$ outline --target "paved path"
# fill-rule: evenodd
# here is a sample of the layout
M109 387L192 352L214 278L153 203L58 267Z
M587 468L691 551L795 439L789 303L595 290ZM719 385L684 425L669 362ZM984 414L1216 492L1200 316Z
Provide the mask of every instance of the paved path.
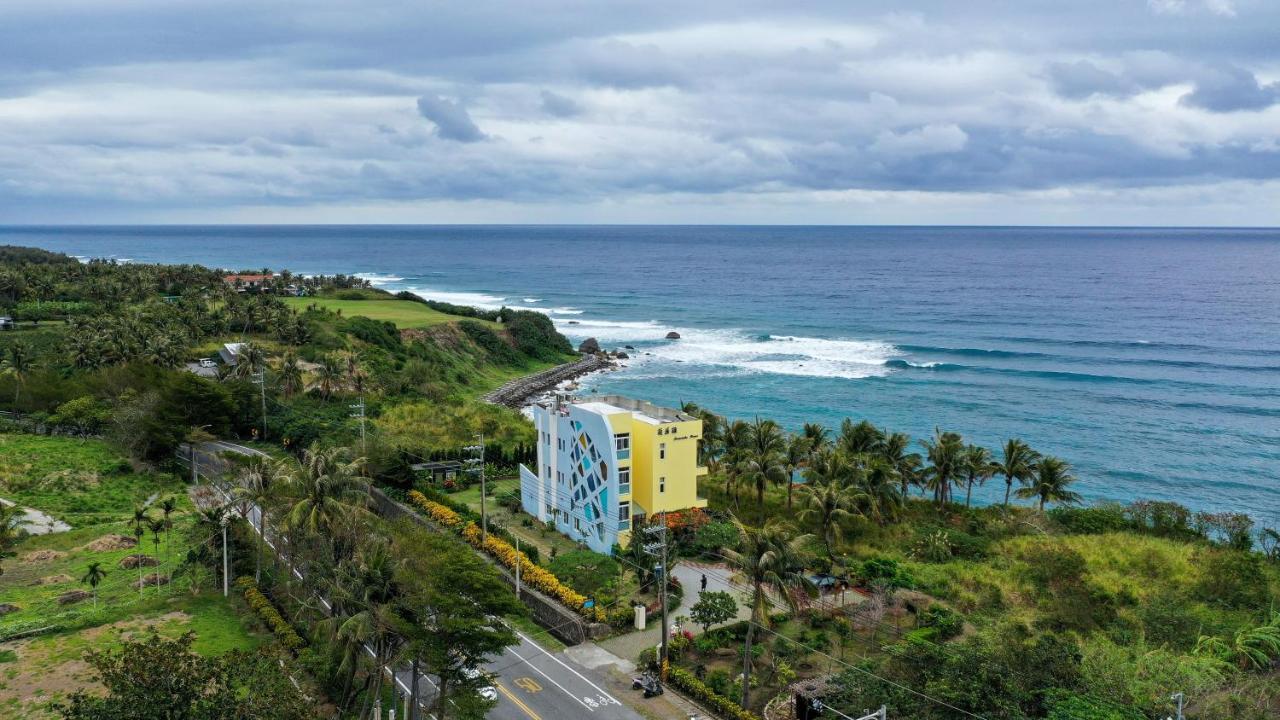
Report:
M707 580L707 591L728 591L738 603L738 614L731 622L749 618L750 609L746 601L747 587L733 577L733 572L725 565L679 560L672 572L683 588L684 593L679 606L668 610L673 627L677 617L689 615L701 592L701 582L704 575ZM655 617L643 630L602 640L600 645L613 654L629 661L635 661L644 648L657 646L661 639L661 620ZM681 628L699 635L702 628L691 621Z
M31 535L40 535L64 532L71 529L68 524L39 510L28 508L22 508L23 513L17 527L27 532ZM16 504L6 499L0 498L0 504L11 507Z
M618 682L610 683L599 667L593 669L580 664L567 652L551 653L530 637L517 631L519 642L483 666L493 677L498 702L486 717L498 720L567 720L571 718L588 718L604 720L643 720L642 716L617 698ZM205 457L228 451L246 455L264 455L260 451L230 442L203 443L197 452L200 468L212 468L215 463L204 461ZM422 705L429 705L434 698L436 683L428 673L419 672L419 688ZM411 685L412 673L409 667L388 668L400 693L407 694ZM257 506L250 508L248 519L260 534L261 518ZM684 714L657 714L650 717L685 718ZM301 575L295 568L294 573L301 580ZM327 608L327 600L320 598Z

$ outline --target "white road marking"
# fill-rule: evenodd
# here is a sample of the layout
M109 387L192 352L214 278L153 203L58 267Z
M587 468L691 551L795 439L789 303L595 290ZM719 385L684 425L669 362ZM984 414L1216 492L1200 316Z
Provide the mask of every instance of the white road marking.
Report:
M506 650L552 683L563 692L576 700L591 712L595 709L581 698L575 695L548 674L515 651L512 647Z
M559 659L547 651L530 638L519 631L515 631L516 635L532 645L543 654L559 664L584 681L612 703L617 705L621 705L620 701L616 699L576 670Z

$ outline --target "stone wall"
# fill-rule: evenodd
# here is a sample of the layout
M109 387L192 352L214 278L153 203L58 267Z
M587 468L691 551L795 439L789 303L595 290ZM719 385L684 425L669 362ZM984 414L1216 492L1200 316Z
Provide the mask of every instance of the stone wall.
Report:
M535 374L516 379L483 396L485 402L514 408L518 408L529 398L552 389L562 382L576 378L589 373L608 369L614 366L609 359L601 355L589 355L575 362L563 364Z

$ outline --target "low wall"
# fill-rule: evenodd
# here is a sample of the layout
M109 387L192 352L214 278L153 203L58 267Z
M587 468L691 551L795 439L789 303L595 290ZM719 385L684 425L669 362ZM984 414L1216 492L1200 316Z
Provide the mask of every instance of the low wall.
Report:
M534 620L566 644L576 645L591 639L606 637L612 629L606 624L590 623L576 613L558 602L535 590L522 586L520 599L529 609ZM371 490L376 510L384 517L394 520L406 518L434 531L444 532L418 513L389 497L377 488ZM514 588L515 584L514 574L482 553L478 554L493 566L503 579Z
M615 367L611 361L600 355L589 355L575 362L563 364L535 374L513 380L482 397L485 402L514 408L518 408L531 397L555 388L559 383L579 377L586 374Z

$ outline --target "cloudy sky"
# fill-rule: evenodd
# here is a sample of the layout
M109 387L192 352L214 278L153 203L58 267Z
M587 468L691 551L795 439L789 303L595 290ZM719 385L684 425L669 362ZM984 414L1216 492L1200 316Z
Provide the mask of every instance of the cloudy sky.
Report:
M4 0L0 4L0 222L521 222L1143 224L1280 225L1280 3L1275 0L944 0L793 2L734 0L607 2L600 0L512 1Z

